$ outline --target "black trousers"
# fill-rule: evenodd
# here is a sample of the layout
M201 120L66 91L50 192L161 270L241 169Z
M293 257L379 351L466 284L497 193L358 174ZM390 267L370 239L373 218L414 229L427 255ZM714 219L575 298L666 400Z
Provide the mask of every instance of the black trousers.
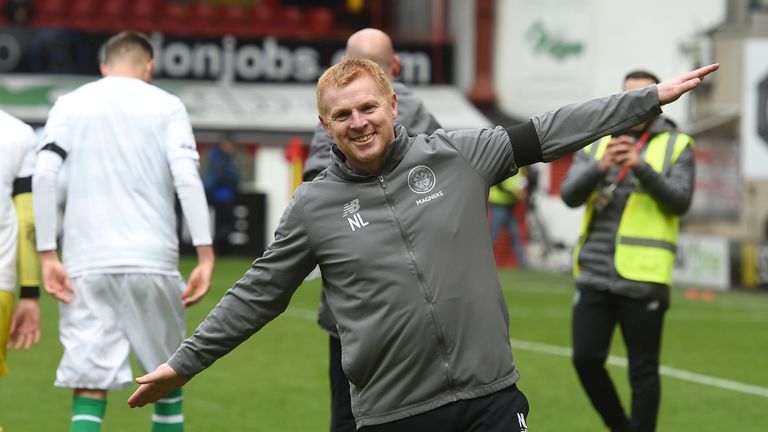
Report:
M601 290L581 289L577 293L578 300L574 303L572 326L573 362L584 390L606 425L613 431L647 432L655 430L660 398L659 360L663 322L668 305L667 301L634 299ZM605 366L614 329L618 323L627 349L629 365L629 378L632 391L631 414L627 417Z
M392 422L361 428L360 432L420 432L429 431L452 432L528 432L526 421L529 409L528 401L524 394L514 385L483 397L454 402L421 414Z
M514 385L500 391L480 398L458 401L412 417L384 424L361 428L361 432L422 432L426 431L459 432L527 432L526 420L529 409L528 401L524 394ZM329 367L331 386L332 405L331 410L331 432L356 432L355 421L351 411L351 402L348 381L341 366L341 345L339 339L331 336L329 345L330 351L330 363Z
M356 432L355 420L351 408L351 402L349 382L342 368L341 357L341 344L339 339L329 335L329 371L331 390L331 419L330 432Z

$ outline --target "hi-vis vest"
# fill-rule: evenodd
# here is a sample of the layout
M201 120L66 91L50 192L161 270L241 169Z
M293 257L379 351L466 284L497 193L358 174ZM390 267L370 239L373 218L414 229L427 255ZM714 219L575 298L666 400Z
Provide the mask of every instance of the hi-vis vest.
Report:
M492 204L507 205L514 205L519 199L516 194L522 191L525 187L526 178L525 180L526 171L525 168L520 168L517 174L504 180L500 183L490 188L488 202Z
M614 261L616 270L621 277L629 280L651 282L670 285L674 263L676 243L679 230L679 216L665 213L654 199L642 190L636 190L630 194L622 215L615 241ZM647 144L643 159L657 172L665 176L689 142L693 147L693 140L686 134L665 132L656 136ZM593 192L587 201L587 206L580 239L574 251L574 278L579 275L578 257L585 240L595 210L593 204L599 192ZM585 147L584 151L588 154L592 154L597 161L601 158L611 137L607 135L595 144Z

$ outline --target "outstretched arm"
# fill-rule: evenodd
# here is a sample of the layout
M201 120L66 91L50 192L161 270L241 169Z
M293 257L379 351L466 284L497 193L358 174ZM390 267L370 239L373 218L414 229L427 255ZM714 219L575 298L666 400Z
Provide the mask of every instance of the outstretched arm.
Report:
M695 70L657 84L657 88L660 106L673 102L685 93L699 86L703 80L705 76L719 69L719 63L715 63Z
M519 133L510 132L517 164L521 167L520 159L535 162L541 160L548 162L579 149L601 137L635 126L661 113L661 106L677 100L681 95L697 87L705 76L719 69L719 64L713 64L660 83L635 90L626 91L619 94L563 107L532 118L532 122L536 135L540 144L539 148L522 148L521 143L515 144L515 138L519 138ZM521 126L514 126L510 131Z

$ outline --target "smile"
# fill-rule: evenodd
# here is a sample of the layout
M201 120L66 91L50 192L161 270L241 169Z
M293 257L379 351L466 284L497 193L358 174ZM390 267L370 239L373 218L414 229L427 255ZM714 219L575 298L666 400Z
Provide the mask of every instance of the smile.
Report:
M360 143L365 142L371 139L375 134L376 133L371 133L351 139L352 141Z

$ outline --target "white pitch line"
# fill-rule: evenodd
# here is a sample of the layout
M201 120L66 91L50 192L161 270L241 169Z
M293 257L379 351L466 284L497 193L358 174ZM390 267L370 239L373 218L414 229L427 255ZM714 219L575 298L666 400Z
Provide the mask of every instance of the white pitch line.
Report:
M742 393L751 394L768 398L768 388L738 382L725 379L691 372L662 365L659 370L661 375L675 378L699 384L711 386ZM516 339L510 339L513 349L519 349L571 358L572 348ZM302 308L292 307L285 310L284 315L307 320L315 321L318 312ZM609 356L606 362L610 365L627 368L629 362L626 358L615 356Z
M696 383L720 388L747 394L751 394L768 398L768 388L747 384L716 377L691 372L662 365L660 368L660 374L662 375ZM572 352L570 348L565 347L515 339L511 339L513 348L555 355L565 357L571 357ZM611 365L627 368L628 362L626 358L615 356L609 356L607 363Z

